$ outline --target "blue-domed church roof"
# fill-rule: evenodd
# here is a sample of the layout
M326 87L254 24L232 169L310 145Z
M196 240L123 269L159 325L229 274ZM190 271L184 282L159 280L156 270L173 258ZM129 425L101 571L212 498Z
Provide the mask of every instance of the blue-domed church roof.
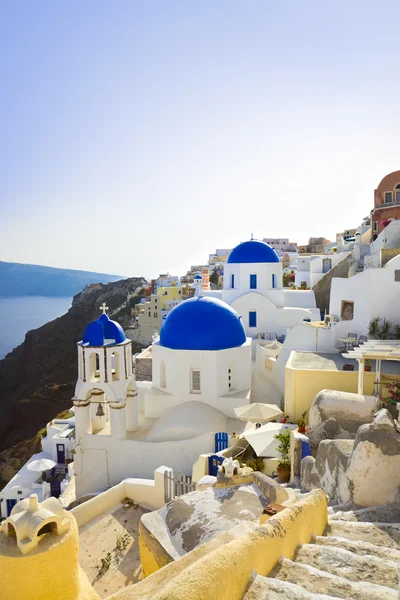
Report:
M253 239L248 241L241 243L233 249L229 255L227 262L232 264L233 263L279 263L279 258L275 250L271 246L264 242Z
M107 314L102 314L99 318L88 325L85 330L82 341L82 345L93 346L99 346L119 344L125 341L126 339L123 329L116 321L111 321Z
M161 330L160 337L160 345L171 349L180 350L221 350L241 346L246 340L246 333L240 317L229 305L218 299L211 297L200 296L183 301L170 311Z

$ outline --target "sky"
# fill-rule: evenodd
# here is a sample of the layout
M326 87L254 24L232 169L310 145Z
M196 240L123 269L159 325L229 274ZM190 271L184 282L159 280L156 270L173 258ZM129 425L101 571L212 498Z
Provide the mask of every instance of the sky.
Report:
M182 275L193 264L205 263L215 248L229 248L251 237L284 237L303 245L311 235L334 239L336 233L357 226L373 207L373 192L385 174L400 169L400 49L399 41L400 1L338 0L329 3L318 0L158 0L71 0L62 3L51 0L0 1L0 260L96 271L127 276L155 277L163 271Z

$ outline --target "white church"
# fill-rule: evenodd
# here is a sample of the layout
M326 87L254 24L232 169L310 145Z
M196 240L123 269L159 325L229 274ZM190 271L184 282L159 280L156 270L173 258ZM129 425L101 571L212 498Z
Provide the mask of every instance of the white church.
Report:
M317 321L321 319L320 312L316 305L314 292L310 290L293 290L283 289L283 273L282 264L275 250L265 242L252 239L241 243L232 250L224 267L224 281L222 290L209 292L206 294L220 298L227 303L241 316L248 337L255 339L264 336L268 337L272 335L280 336L286 334L287 328L298 324L305 320Z
M191 474L193 465L201 454L215 452L215 433L240 431L245 424L235 418L234 408L249 403L252 372L251 344L239 315L226 303L212 297L198 296L181 303L171 311L161 332L161 337L153 343L152 382L135 382L132 367L131 341L127 340L121 327L104 314L88 325L78 346L78 377L74 400L76 439L74 462L77 497L105 489L128 477L151 478L155 469L164 464L185 474Z

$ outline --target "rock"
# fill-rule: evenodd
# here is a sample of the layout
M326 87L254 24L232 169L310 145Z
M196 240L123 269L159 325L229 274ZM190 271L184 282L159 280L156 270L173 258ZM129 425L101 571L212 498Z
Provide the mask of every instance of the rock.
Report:
M325 389L318 393L315 397L309 412L309 427L308 434L311 446L316 447L322 439L354 439L358 429L361 425L372 421L374 412L380 407L380 402L378 398L371 396L366 396L340 391Z
M400 434L397 429L392 418L386 409L382 409L376 414L372 423L362 425L358 428L355 440L324 440L320 442L315 461L310 457L303 459L301 467L301 484L306 490L321 486L329 497L337 499L341 502L352 502L361 507L375 506L400 502Z

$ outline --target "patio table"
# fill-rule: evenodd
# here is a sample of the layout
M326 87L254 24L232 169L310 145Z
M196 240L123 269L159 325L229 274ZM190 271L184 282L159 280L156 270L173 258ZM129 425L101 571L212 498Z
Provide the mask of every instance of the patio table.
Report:
M352 347L354 343L358 343L358 340L355 338L351 338L348 337L344 338L338 338L339 343L340 342L342 342L345 344L346 352L348 352L350 346L351 347Z

